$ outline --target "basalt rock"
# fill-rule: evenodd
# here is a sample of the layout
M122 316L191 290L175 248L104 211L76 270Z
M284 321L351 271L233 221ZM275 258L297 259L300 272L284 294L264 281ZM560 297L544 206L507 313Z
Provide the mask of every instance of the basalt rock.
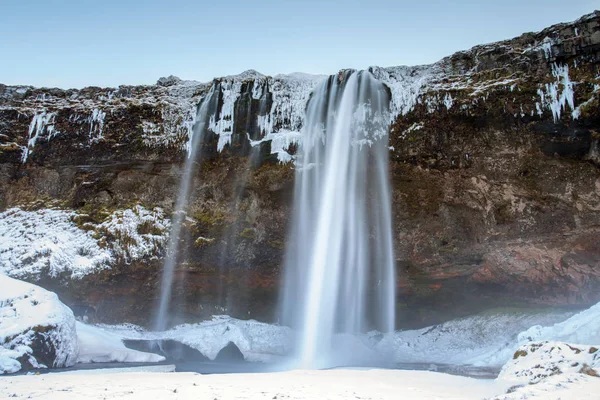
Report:
M573 22L552 26L540 32L459 52L433 65L369 69L390 88L394 118L390 128L390 168L397 275L397 326L406 328L426 325L494 306L587 306L600 300L600 118L600 11ZM293 157L300 138L304 106L320 77L297 75L269 77L251 71L201 84L168 77L151 86L69 90L0 85L0 209L58 207L76 210L92 222L102 222L108 213L137 204L172 212L197 106L212 87L220 92L210 133L202 148L205 161L194 178L191 203L183 233L172 306L175 323L226 313L238 317L274 321L293 191ZM57 292L66 303L92 308L94 321L149 323L157 300L161 259L120 263L76 281L63 277L40 277L39 284Z

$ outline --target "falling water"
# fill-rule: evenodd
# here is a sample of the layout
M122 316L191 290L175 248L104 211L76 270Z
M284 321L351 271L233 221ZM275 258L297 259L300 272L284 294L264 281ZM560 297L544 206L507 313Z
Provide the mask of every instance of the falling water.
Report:
M173 285L174 271L178 261L178 250L182 228L186 218L186 213L192 179L197 165L201 164L201 149L211 116L215 108L215 102L218 98L219 89L217 85L213 85L207 96L203 98L197 110L196 121L193 127L188 154L184 167L184 171L180 181L169 237L165 259L163 265L161 286L158 309L155 317L154 330L166 330L168 322L167 318Z
M372 329L387 332L394 330L394 264L392 243L390 193L388 179L388 116L389 91L368 72L347 71L331 77L314 91L307 107L303 137L298 156L293 218L287 253L282 315L284 322L293 326L299 331L298 354L302 367L328 367L348 358L339 354L339 349L334 349L335 335L339 333L355 334Z

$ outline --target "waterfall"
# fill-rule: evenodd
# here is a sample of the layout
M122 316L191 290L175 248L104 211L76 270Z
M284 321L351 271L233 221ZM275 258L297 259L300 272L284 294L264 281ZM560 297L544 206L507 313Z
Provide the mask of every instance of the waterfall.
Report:
M154 323L154 329L158 331L166 330L169 320L168 315L172 292L175 268L178 261L178 253L183 225L187 216L187 208L193 176L202 160L201 148L209 125L210 119L216 108L216 103L220 89L216 83L211 88L207 95L202 100L197 110L196 118L188 148L188 156L185 162L183 174L180 180L167 248L162 270L162 276L159 301Z
M390 96L387 88L367 71L345 71L331 77L315 89L307 105L306 116L297 162L292 226L287 246L282 303L282 320L298 331L297 350L301 366L310 368L335 366L343 358L336 346L336 335L341 333L356 334L372 329L387 332L394 330L395 277L391 225L391 210L388 177L388 137Z

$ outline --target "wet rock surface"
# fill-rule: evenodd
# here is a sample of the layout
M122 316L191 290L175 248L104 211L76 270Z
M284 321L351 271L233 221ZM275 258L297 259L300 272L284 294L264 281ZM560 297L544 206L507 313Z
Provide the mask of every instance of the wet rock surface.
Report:
M209 359L197 350L180 342L172 340L123 340L123 344L128 348L135 350L157 354L165 357L166 362L201 362L210 361Z
M390 128L390 168L397 275L397 327L421 327L494 306L588 306L600 300L600 149L600 14L596 12L572 23L556 25L539 32L457 53L431 66L370 69L391 88L398 113ZM194 178L190 207L183 233L173 301L173 323L193 321L223 312L236 317L274 321L293 193L294 165L279 160L294 154L296 143L291 139L281 154L275 152L277 140L267 140L265 123L254 122L267 112L274 137L285 131L299 131L301 123L292 104L301 104L313 81L305 77L266 77L250 70L237 77L225 77L205 84L168 77L151 86L67 90L0 85L0 211L12 207L31 209L56 207L77 210L88 222L101 223L113 212L139 204L148 209L159 207L172 212L196 105L213 84L221 87L218 108L223 117L220 131L209 136L202 149L206 160ZM68 277L41 277L37 283L57 293L66 304L92 308L91 322L130 322L148 325L157 301L161 259L116 263L109 268L73 281ZM397 93L411 93L412 98L401 103ZM258 151L250 158L253 141ZM237 97L226 97L237 90Z

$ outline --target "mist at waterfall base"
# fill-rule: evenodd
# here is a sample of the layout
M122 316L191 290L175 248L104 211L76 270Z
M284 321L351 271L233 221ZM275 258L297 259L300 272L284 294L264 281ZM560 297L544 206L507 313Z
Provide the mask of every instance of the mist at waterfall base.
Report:
M361 351L364 347L355 336L366 331L392 332L394 328L395 279L392 241L390 192L388 180L388 108L390 97L386 87L368 72L344 71L332 76L315 89L307 105L305 124L297 158L292 226L288 240L281 303L281 321L297 330L296 359L301 368L325 368L343 365L381 365L385 363L381 355Z

